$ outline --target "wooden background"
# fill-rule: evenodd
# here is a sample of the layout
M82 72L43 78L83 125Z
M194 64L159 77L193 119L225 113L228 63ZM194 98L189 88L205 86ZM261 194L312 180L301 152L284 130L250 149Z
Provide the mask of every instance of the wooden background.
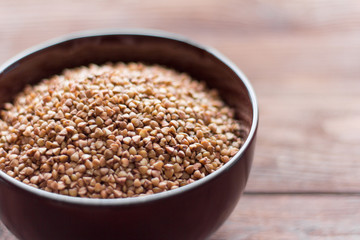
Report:
M63 1L47 0L0 0L0 59L1 63L20 51L51 38L75 31L99 28L153 28L178 33L201 43L215 47L236 63L250 79L258 96L260 108L260 123L257 146L252 173L245 194L229 219L210 239L215 240L268 239L360 239L360 2L356 0L201 0L149 1L131 0L117 1L113 0ZM13 236L0 223L0 239L14 240Z

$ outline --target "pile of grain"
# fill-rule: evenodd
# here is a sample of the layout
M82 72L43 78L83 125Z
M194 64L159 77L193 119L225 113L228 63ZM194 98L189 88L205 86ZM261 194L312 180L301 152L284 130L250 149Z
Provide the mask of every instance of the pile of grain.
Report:
M231 159L241 147L240 126L233 116L233 111L221 101L216 91L207 89L205 85L193 80L188 76L160 66L148 66L140 63L95 65L67 70L62 74L44 80L36 86L29 86L17 96L13 104L7 103L1 114L0 129L0 169L12 177L29 185L51 192L72 196L95 198L124 198L156 193L181 187L202 178L218 169Z

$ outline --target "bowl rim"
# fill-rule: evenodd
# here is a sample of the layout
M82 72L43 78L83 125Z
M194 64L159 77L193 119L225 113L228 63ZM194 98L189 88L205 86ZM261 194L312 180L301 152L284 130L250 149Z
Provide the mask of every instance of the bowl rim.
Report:
M238 76L245 86L249 96L253 112L252 123L248 136L244 143L236 154L229 162L219 169L210 174L205 177L194 182L176 189L149 195L143 196L125 198L103 199L73 197L45 191L45 190L35 188L31 186L19 181L0 170L0 183L1 178L21 189L26 191L39 197L58 202L80 205L93 206L124 206L142 204L142 203L156 201L181 194L197 187L210 181L229 169L239 160L254 139L258 124L259 112L256 96L252 86L245 75L235 64L214 48L200 44L180 35L159 30L149 29L137 29L99 29L82 31L68 34L52 39L29 48L21 52L8 60L0 66L0 74L5 73L15 64L22 59L53 46L69 41L84 38L117 35L132 35L137 36L152 37L180 42L205 51L222 62L234 72Z

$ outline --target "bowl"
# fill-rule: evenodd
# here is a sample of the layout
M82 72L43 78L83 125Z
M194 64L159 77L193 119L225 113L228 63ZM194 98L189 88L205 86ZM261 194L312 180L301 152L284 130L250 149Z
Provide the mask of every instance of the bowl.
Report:
M148 30L113 30L109 31L90 31L77 33L46 42L25 51L8 61L0 67L0 105L8 101L27 84L34 84L44 78L60 73L64 69L94 63L98 64L121 61L128 62L137 61L160 64L189 74L196 79L205 81L210 88L216 88L225 102L236 110L236 117L242 122L245 143L234 157L220 169L202 179L188 185L169 191L146 196L122 199L92 199L71 197L48 192L31 187L15 179L0 171L0 217L8 229L19 239L39 240L44 239L152 239L182 239L180 240L205 239L218 229L234 209L246 185L252 163L258 120L258 107L253 89L246 77L235 65L214 49L205 47L174 34Z

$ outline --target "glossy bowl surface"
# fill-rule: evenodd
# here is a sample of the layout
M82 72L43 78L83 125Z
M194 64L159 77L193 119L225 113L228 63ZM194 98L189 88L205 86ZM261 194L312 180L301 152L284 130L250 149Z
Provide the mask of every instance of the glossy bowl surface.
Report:
M0 105L9 100L27 84L34 84L44 78L60 73L64 69L94 63L98 64L121 61L127 62L138 61L150 64L159 64L189 73L192 77L206 82L209 87L218 89L223 99L236 110L236 115L243 125L243 133L246 140L239 152L222 168L204 178L186 186L173 190L148 196L123 199L90 199L69 197L36 189L14 179L0 170L0 216L5 225L20 239L34 240L49 239L161 239L204 239L219 228L235 207L245 187L249 175L253 157L258 120L258 107L254 91L246 77L235 65L214 49L205 47L176 35L157 31L141 30L109 30L104 31L89 31L70 35L47 42L27 50L4 63L0 68Z

